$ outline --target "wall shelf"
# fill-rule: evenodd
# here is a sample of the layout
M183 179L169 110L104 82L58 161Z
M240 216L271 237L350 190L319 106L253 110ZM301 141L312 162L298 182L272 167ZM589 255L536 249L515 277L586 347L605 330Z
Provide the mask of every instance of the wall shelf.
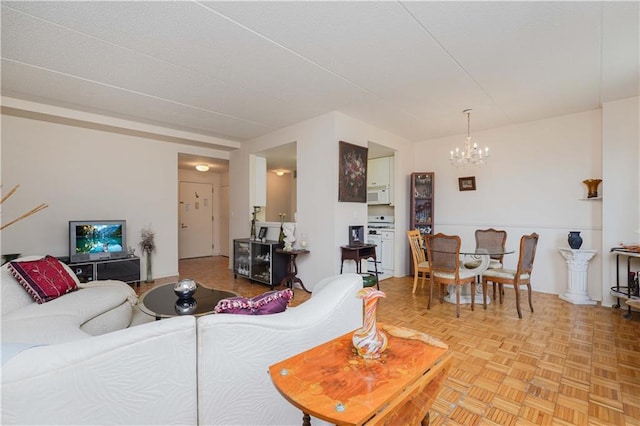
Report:
M584 201L601 201L602 199L602 197L593 197L591 198L582 198L579 200Z

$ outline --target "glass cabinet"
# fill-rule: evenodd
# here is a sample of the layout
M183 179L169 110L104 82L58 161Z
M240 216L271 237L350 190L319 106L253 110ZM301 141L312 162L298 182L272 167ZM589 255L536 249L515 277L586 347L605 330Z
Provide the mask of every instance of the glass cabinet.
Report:
M430 172L411 173L411 182L410 229L418 229L424 237L425 234L433 234L433 217L434 205L433 201L434 191L434 173Z
M276 253L276 249L281 248L283 245L276 241L263 241L247 239L235 239L233 242L233 265L234 279L239 275L248 279L265 284L270 285L272 289L276 285L280 284L281 280L287 275L288 256Z

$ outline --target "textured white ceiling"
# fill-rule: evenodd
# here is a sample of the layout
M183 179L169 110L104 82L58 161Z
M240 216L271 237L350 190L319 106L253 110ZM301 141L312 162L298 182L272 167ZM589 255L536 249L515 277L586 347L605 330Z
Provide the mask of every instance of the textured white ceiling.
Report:
M594 109L606 101L640 95L639 2L431 2L277 2L204 2L182 1L152 2L18 2L2 1L2 92L5 96L42 102L242 142L334 109L415 141L467 132L463 109L473 108L472 123L475 130Z

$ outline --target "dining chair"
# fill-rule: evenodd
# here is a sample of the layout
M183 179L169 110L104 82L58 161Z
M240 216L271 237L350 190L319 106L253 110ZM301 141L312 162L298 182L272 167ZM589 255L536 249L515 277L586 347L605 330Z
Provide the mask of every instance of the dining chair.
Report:
M443 294L442 285L454 285L456 288L456 317L459 317L460 301L460 286L467 284L471 284L471 310L474 311L476 283L476 277L474 273L464 268L461 268L460 259L461 240L459 236L455 235L447 235L440 233L434 235L430 235L426 237L427 256L429 260L431 268L431 286L427 308L429 310L432 296L433 288L437 283L439 291L439 297L441 304L443 301Z
M410 230L406 232L409 242L412 255L413 263L414 276L413 289L412 293L415 293L419 275L422 275L421 286L424 287L425 278L427 274L430 274L431 270L429 262L426 259L422 236L419 230Z
M493 228L487 229L478 229L475 231L476 249L486 249L489 253L496 252L504 252L507 238L507 232L503 230L497 230ZM488 269L497 269L503 267L503 263L504 253L500 254L494 254L490 255ZM465 267L470 268L476 268L481 264L480 260L465 261ZM494 282L493 287L493 298L496 299L496 286Z
M519 301L519 286L526 285L528 290L528 301L532 314L534 311L532 301L532 293L530 281L539 236L536 232L529 235L522 235L520 242L520 249L519 258L516 270L512 270L503 268L493 269L489 269L484 272L482 276L483 296L483 305L486 310L486 300L487 282L499 285L500 303L503 304L503 284L513 285L515 290L516 306L519 318L522 318Z

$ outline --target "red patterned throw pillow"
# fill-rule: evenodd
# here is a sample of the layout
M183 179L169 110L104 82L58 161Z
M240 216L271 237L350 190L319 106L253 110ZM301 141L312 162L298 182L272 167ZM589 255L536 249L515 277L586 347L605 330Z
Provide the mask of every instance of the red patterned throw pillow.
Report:
M42 304L77 289L77 283L57 258L50 256L45 256L44 258L33 261L13 261L9 263L8 268L10 272L33 298L37 303Z
M287 289L280 291L274 290L255 297L250 299L243 297L234 297L220 300L214 309L214 313L224 313L246 315L265 315L277 313L285 311L289 304L293 296L293 290Z

